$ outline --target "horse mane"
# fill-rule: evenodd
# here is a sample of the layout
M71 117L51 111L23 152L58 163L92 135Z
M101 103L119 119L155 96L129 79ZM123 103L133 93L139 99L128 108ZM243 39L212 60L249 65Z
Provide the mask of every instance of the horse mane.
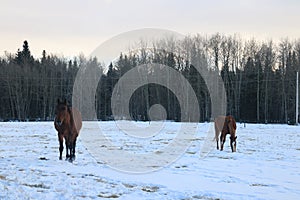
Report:
M68 112L70 116L70 122L72 126L74 123L74 119L72 109L72 107L68 106Z
M68 112L70 115L70 125L71 127L75 127L76 131L80 132L78 131L80 130L82 126L81 121L82 120L80 114L78 110L73 108L70 106L68 106Z

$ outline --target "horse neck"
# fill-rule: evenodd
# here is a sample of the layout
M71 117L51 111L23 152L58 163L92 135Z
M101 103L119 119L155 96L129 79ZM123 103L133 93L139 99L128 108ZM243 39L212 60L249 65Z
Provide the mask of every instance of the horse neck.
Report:
M72 118L72 116L69 110L69 107L68 109L68 113L67 111L68 115L69 116L66 116L64 121L62 125L63 129L68 128L69 128L69 127L72 122L71 116Z
M230 133L232 137L235 137L236 125L235 121L233 120L231 120L228 124L228 126Z

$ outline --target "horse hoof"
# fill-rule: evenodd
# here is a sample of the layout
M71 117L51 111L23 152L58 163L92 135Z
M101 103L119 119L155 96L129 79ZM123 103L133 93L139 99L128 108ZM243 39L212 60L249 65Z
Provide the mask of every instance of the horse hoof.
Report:
M65 161L70 161L72 159L69 157L70 156L66 157Z

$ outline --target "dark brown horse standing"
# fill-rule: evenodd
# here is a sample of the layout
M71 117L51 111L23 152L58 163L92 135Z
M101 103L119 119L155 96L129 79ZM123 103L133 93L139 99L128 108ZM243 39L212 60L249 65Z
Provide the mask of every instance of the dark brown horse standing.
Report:
M54 122L55 129L58 131L59 147L60 156L59 157L60 161L62 159L63 145L63 141L65 138L66 152L66 160L69 160L71 163L75 158L75 153L76 141L79 134L79 132L82 126L82 120L80 112L76 109L68 106L66 101L65 99L62 103L58 98L55 113L56 114Z
M219 143L218 145L219 135L221 131L220 141L221 145L221 152L223 149L223 147L226 140L226 135L229 134L230 134L230 143L232 152L236 152L236 138L237 140L236 131L236 122L234 118L235 117L228 115L230 116L219 116L215 119L214 123L215 127L215 138L217 142L217 149L219 149Z

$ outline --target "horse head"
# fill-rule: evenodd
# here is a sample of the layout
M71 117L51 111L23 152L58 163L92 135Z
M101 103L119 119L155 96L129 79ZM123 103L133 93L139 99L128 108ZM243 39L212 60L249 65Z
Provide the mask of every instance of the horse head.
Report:
M55 123L59 128L65 121L69 120L70 116L69 118L68 107L67 102L65 98L64 102L60 102L60 101L58 98L56 107L55 111L55 115L56 115L55 119Z

